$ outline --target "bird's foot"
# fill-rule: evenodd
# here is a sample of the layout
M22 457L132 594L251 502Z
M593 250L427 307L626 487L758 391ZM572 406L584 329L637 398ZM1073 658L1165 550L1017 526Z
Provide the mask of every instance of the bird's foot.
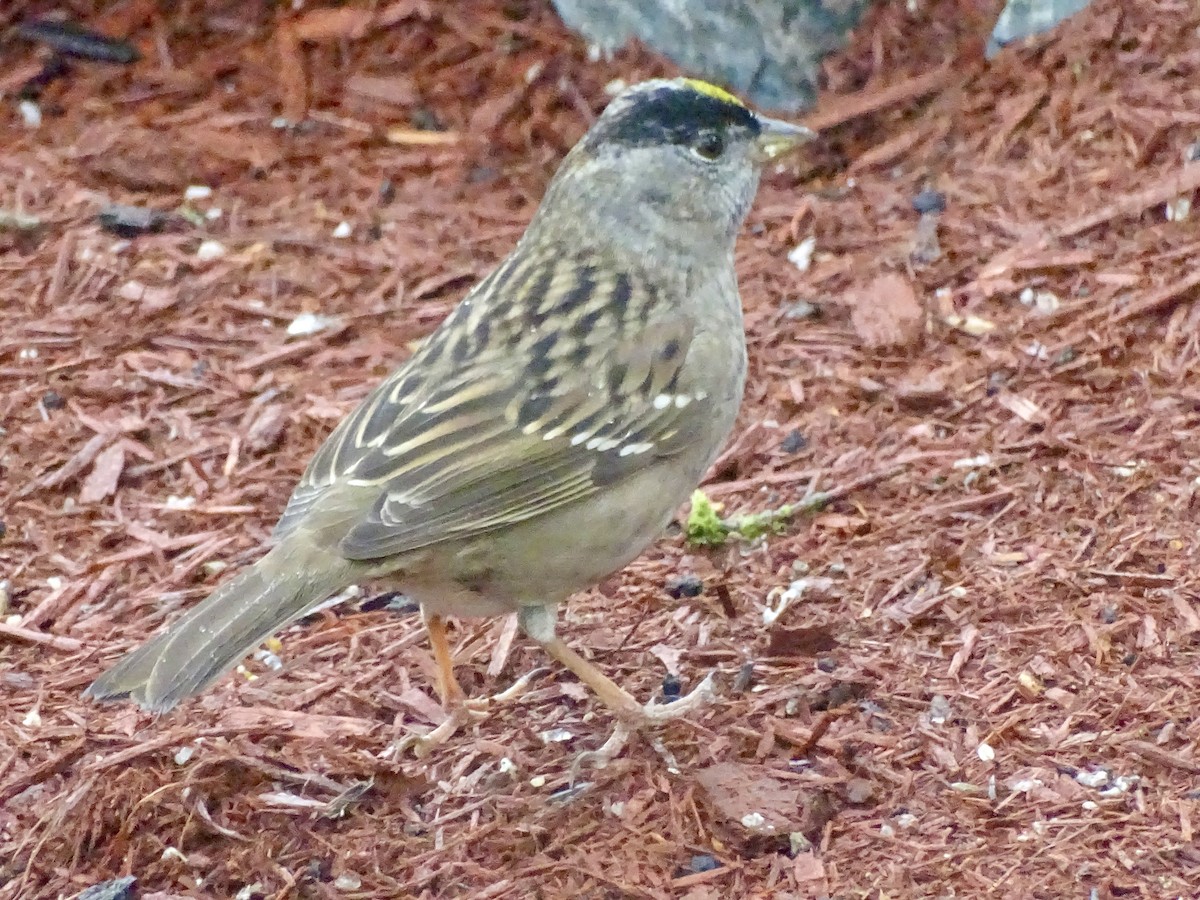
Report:
M674 756L658 736L653 733L654 727L686 715L715 701L715 673L710 673L699 685L686 695L670 703L660 703L653 700L641 706L635 705L619 711L617 725L605 743L597 749L581 753L572 764L570 778L572 784L576 783L584 765L599 770L610 764L622 751L633 734L641 734L662 758L669 772L676 773L681 770Z
M394 741L389 749L389 755L396 760L410 753L416 758L421 759L427 756L435 749L448 741L465 725L472 720L483 718L490 701L486 699L465 700L452 706L447 712L446 718L432 730L424 734L411 732Z

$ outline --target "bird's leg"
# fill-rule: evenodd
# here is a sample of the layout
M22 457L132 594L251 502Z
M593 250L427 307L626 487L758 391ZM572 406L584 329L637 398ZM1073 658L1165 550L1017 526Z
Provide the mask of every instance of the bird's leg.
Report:
M465 696L454 675L452 654L447 638L444 618L438 614L428 613L422 607L422 613L436 666L436 686L443 708L449 712L454 708L463 704Z
M411 749L416 756L422 757L454 735L468 720L471 711L468 707L461 687L454 676L452 655L446 634L444 617L428 612L422 607L423 620L428 634L436 668L435 678L437 691L447 717L430 732L424 735L411 734L394 743L394 752L398 755Z
M660 704L653 701L643 705L554 634L554 610L548 607L533 606L520 609L521 628L554 659L568 669L593 691L599 699L617 715L619 723L616 731L600 750L588 755L590 760L601 768L620 752L632 731L642 729L683 716L715 699L712 675L708 676L689 694L669 704Z

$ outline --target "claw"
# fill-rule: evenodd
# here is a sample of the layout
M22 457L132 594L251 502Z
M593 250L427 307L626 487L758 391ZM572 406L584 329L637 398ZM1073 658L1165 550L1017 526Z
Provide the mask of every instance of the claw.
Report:
M411 732L393 742L385 754L397 759L411 751L412 755L418 759L424 758L437 747L445 743L451 738L466 724L473 719L477 720L485 716L490 701L486 697L465 701L448 711L447 717L432 730L425 734Z
M684 716L716 700L715 673L709 673L698 686L686 695L668 704L651 701L642 706L619 713L615 729L603 745L595 750L584 751L573 761L569 774L571 785L575 784L585 764L597 770L606 767L619 755L634 733L641 733L664 761L669 772L676 774L681 770L675 758L658 736L646 733L652 727Z

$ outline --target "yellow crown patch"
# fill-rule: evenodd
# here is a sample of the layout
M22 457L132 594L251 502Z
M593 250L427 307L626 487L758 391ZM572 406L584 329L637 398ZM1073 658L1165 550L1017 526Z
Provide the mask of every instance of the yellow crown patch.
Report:
M745 104L735 96L721 88L710 83L698 79L684 78L682 82L699 93L723 102L729 103L745 109Z

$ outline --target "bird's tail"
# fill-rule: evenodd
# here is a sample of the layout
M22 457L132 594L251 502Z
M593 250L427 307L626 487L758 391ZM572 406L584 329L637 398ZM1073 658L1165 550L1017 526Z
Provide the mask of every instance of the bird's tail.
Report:
M266 638L297 619L315 605L349 583L348 563L340 557L314 561L312 549L302 553L286 542L222 586L160 634L126 655L88 687L84 696L101 701L129 698L148 710L164 713L183 699L202 691Z

